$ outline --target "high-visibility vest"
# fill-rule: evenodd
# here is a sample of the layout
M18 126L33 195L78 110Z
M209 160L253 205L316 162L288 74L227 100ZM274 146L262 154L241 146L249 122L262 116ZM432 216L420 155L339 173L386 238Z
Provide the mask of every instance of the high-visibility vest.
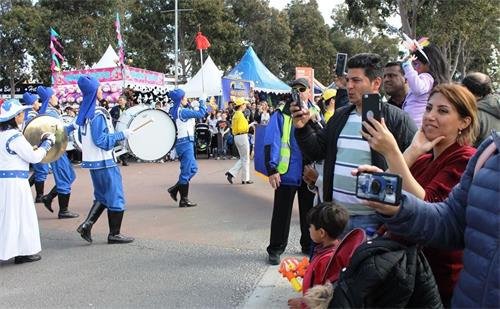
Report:
M282 113L284 119L283 124L283 132L281 138L280 158L278 163L277 170L281 175L285 174L288 170L289 166L291 150L290 149L290 136L292 125L292 118L288 115Z

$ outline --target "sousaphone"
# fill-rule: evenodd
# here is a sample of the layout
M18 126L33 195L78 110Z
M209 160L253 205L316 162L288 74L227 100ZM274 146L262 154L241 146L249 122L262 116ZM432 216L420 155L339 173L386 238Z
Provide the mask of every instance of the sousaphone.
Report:
M68 142L68 139L64 123L62 120L46 115L42 115L34 118L29 121L24 128L23 134L30 144L35 148L39 146L41 142L41 138L44 133L49 132L55 134L55 143L40 163L49 163L58 160L66 150Z

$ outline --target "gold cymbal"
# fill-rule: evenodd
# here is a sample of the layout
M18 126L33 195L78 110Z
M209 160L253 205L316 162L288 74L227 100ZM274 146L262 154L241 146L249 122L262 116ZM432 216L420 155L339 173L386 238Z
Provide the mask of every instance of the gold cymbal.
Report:
M58 160L63 154L66 151L68 140L64 122L62 120L46 115L42 115L34 118L27 123L23 131L23 134L30 144L36 147L40 144L42 135L47 132L54 133L56 139L55 143L40 163L49 163Z

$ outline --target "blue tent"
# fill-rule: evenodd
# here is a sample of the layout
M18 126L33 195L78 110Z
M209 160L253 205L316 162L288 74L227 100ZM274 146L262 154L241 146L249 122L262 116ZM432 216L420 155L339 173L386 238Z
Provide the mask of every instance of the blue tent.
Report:
M254 51L252 47L249 47L244 55L238 64L227 76L229 78L246 80L254 82L254 90L266 92L283 93L288 93L291 89L287 84L283 82L267 69L267 67L263 64Z

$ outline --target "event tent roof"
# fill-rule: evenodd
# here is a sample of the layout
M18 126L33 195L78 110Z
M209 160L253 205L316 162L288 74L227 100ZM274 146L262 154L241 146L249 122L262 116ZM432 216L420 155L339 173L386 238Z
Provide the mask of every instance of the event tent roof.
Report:
M222 95L222 86L221 79L223 72L217 67L213 61L209 55L203 65L201 69L197 72L195 76L189 80L186 84L178 86L186 92L186 97L191 98L202 97L203 95L210 96L218 96Z
M280 93L286 93L290 92L290 87L279 79L272 73L266 67L257 56L252 47L249 47L237 66L226 76L229 78L246 80L254 82L254 89L258 91Z
M92 69L106 68L110 68L118 66L118 62L119 58L114 49L109 44L107 49L99 61L93 66L92 65Z

